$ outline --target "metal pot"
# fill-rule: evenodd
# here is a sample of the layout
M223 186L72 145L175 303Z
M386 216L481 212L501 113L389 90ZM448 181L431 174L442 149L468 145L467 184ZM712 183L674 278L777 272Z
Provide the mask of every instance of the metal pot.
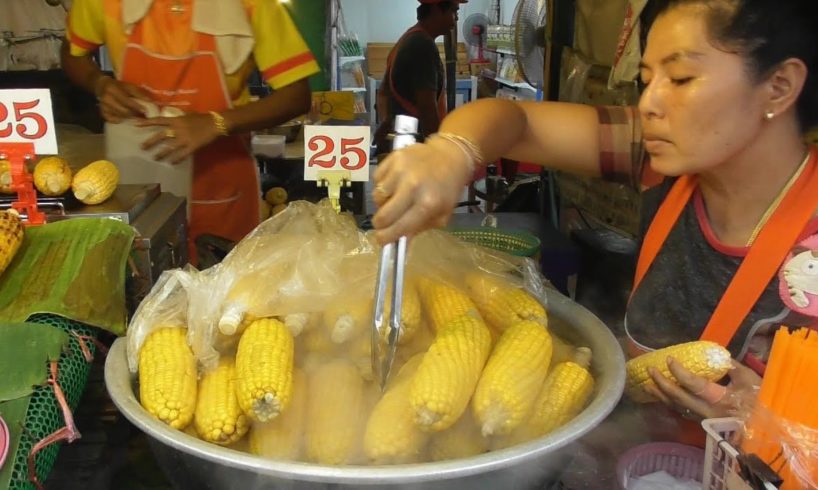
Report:
M327 490L364 488L368 490L511 489L543 488L570 463L573 442L601 423L616 405L623 391L625 375L623 354L617 341L604 324L587 310L559 293L548 291L549 328L569 342L590 347L593 352L592 370L596 380L596 389L590 405L573 421L547 436L510 448L460 460L409 465L373 467L353 466L337 467L267 460L248 454L210 444L171 428L151 417L140 405L134 393L134 379L127 368L125 339L120 339L115 342L107 358L105 369L105 381L113 401L124 416L148 435L157 460L170 480L178 489L247 489Z

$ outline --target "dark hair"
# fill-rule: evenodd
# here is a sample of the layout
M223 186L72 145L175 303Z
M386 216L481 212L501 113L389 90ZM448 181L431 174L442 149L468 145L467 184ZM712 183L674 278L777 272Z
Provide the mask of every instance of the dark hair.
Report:
M776 69L779 64L790 58L801 59L808 68L808 75L796 106L801 129L806 130L818 124L818 34L818 0L653 0L647 16L655 17L674 7L688 5L705 7L707 26L711 40L721 48L740 55L747 61L748 71L756 81L760 81ZM654 19L648 19L649 24Z
M444 1L434 4L422 4L418 6L417 11L417 20L423 20L429 17L432 13L435 8L439 9L442 12L447 12L452 9L453 5L454 5L453 1Z

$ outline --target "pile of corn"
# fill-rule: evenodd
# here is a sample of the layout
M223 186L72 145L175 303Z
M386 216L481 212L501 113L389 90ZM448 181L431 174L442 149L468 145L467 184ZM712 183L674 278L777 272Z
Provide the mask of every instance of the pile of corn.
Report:
M93 162L84 167L74 175L66 159L57 156L49 156L38 161L33 171L33 179L36 189L45 196L61 196L71 190L76 198L84 204L93 205L102 203L111 197L119 181L119 172L115 164L106 160L101 160ZM11 169L8 161L0 160L0 193L10 194L15 192L12 183Z
M323 312L272 318L243 318L238 328L228 330L235 342L221 342L219 366L208 372L200 372L187 341L185 325L156 326L139 350L139 393L142 406L158 419L175 428L213 443L243 449L264 457L335 465L358 464L400 464L467 457L537 438L559 428L580 413L590 398L595 384L589 370L591 351L585 347L574 348L550 333L545 309L530 294L499 275L475 274L465 277L463 289L430 277L411 276L405 285L398 353L389 383L383 393L373 376L370 363L372 298L340 299L328 303Z

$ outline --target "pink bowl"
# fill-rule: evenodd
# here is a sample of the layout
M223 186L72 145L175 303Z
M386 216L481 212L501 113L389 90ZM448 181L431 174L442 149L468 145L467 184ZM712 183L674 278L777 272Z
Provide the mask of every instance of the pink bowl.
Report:
M8 453L10 442L10 435L6 424L2 417L0 417L0 469L2 468Z
M705 453L702 449L677 443L661 442L640 445L630 449L621 456L617 464L617 480L621 489L627 489L629 480L660 471L664 471L676 478L693 480L701 482L703 478L703 470Z

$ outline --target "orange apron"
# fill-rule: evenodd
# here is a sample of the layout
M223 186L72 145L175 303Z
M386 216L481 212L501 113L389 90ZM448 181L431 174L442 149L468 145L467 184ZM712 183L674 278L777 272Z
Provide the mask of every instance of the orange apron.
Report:
M394 82L394 78L392 72L392 64L401 44L407 36L413 33L422 31L421 27L415 26L404 33L398 41L388 56L386 66L386 71L389 75L389 83L390 93L409 114L415 118L419 118L419 110L413 102L401 96L397 91ZM446 92L445 69L444 71L444 78L443 89L438 98L438 115L441 121L447 114L447 101Z
M193 177L188 246L192 263L196 264L195 239L204 234L214 235L233 241L239 241L259 223L259 201L260 189L255 161L248 151L245 136L235 135L219 138L193 155ZM194 47L185 54L173 55L174 47L166 46L158 51L147 50L143 41L143 19L134 26L125 46L119 78L123 81L140 86L149 92L159 106L175 106L187 112L223 111L232 107L221 64L216 51L216 41L213 35L194 33ZM168 11L162 2L154 2L147 17L180 15Z
M818 151L811 146L811 155L806 167L763 228L742 262L715 309L700 338L727 346L784 261L818 207ZM637 289L697 187L697 176L683 176L678 178L658 210L646 233L637 263L633 291ZM700 425L689 420L679 418L683 436L701 435ZM629 357L639 355L645 351L629 337ZM701 436L684 442L693 443L701 442Z

